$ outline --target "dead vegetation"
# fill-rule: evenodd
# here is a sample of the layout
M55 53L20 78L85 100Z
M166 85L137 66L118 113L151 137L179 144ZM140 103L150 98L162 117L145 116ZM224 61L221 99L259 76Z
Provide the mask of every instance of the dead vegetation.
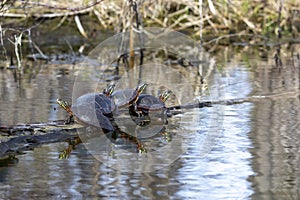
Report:
M257 0L253 1L225 0L208 1L174 0L164 1L166 0L136 0L137 9L145 26L156 26L180 30L187 30L196 35L201 35L200 30L205 34L217 35L228 34L257 34L270 36L282 34L286 35L290 34L294 36L300 33L300 5L298 0ZM62 0L58 1L38 0L5 0L0 5L0 16L6 17L31 18L50 18L59 17L64 18L84 14L96 17L101 25L106 29L114 29L118 31L128 28L130 25L128 3L134 0L123 1L119 0L112 1L104 0L74 0L66 1Z

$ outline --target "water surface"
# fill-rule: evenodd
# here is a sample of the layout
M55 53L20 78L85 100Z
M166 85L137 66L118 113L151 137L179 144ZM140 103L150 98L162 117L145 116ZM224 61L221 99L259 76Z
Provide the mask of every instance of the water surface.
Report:
M62 160L58 159L60 152L69 145L64 142L44 145L10 159L0 162L0 198L17 198L80 199L93 198L114 199L252 199L299 199L299 127L298 123L299 119L299 65L293 65L289 58L284 59L282 67L275 66L273 59L261 58L255 55L249 56L248 61L239 54L234 55L229 54L219 55L218 59L222 69L213 73L210 80L210 84L222 84L222 97L229 99L251 96L272 96L241 104L231 105L221 105L213 107L190 109L178 116L183 119L181 132L170 125L168 131L181 135L184 139L187 150L177 159L169 165L152 172L137 173L121 172L96 159L85 148L83 144L77 145L68 159ZM16 79L12 70L0 70L0 89L1 93L0 104L0 124L7 125L22 123L43 122L52 120L63 119L67 116L55 103L57 96L72 102L72 93L76 70L72 65L50 65L41 62L36 69L35 73L25 73L20 80ZM196 81L191 84L193 88L199 87ZM155 92L155 88L147 92ZM225 63L224 57L229 58ZM105 86L105 82L99 86ZM215 96L211 94L210 98Z

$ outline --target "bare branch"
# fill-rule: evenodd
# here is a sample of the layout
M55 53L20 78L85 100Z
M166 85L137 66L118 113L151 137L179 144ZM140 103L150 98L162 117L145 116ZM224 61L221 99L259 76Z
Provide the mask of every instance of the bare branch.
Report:
M77 11L85 10L94 6L104 1L105 0L97 0L94 2L86 6L77 7L71 8L60 6L51 5L38 2L33 2L25 0L23 0L19 1L23 4L30 5L40 6L49 8L54 9L60 10Z

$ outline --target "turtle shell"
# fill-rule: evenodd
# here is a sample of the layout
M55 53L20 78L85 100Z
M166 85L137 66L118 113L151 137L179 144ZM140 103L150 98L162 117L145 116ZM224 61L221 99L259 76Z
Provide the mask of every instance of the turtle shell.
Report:
M121 107L130 104L130 102L134 100L138 94L139 93L135 90L131 89L126 89L124 90L119 90L114 92L111 97L117 107Z
M165 103L163 102L158 98L152 95L148 94L141 94L139 97L139 98L136 103L137 109L140 110L144 111L159 110L163 109L165 107Z
M115 103L118 108L121 108L127 106L131 106L138 98L138 97L144 90L147 86L149 84L145 83L140 83L134 90L132 89L119 90L114 92L111 96L111 97Z
M159 118L161 118L163 124L159 124L161 125L166 124L169 122L167 120L164 112L166 108L165 104L161 99L149 94L142 94L137 101L135 107L137 111L142 111L143 115L150 115L149 110L151 113L150 121L151 123L155 121ZM146 124L144 125L150 125L146 120ZM151 125L152 126L155 124L153 124ZM141 118L141 117L142 116L138 117Z
M112 112L116 109L114 102L104 94L93 93L89 93L79 97L72 106L71 109L75 116L81 121L87 124L102 128L108 130L114 130L109 118L110 117L112 116Z

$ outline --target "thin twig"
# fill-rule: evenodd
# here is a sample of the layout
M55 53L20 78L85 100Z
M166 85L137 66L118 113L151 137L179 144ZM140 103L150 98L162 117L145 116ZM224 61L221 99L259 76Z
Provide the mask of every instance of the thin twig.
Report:
M20 3L23 4L28 5L32 5L46 7L52 9L61 10L76 11L80 11L85 10L89 8L91 8L100 3L104 1L105 0L97 0L94 2L88 5L84 6L71 8L62 6L58 6L46 4L38 2L33 2L25 0L21 0Z
M80 21L80 19L78 15L75 15L74 19L75 21L75 23L79 31L84 38L88 38L88 37Z
M281 24L281 19L282 7L284 2L283 1L285 0L277 0L279 1L278 16L277 20L278 32L278 38L280 39L282 37Z
M4 32L0 23L0 43L3 49L4 57L5 55L6 60L8 60L7 52L5 46L4 45L3 36Z
M54 13L36 14L26 14L8 13L4 13L0 14L0 16L7 17L24 18L28 17L43 18L52 18L68 16L72 16L80 14L84 14L89 12L93 9L91 8L87 8L87 9L75 11L69 12L58 13Z
M266 37L261 35L251 34L244 34L236 33L238 34L233 34L223 35L219 37L213 39L209 41L204 43L204 45L207 45L211 43L216 42L216 43L220 40L226 38L234 37L238 36L242 36L257 37L265 40L269 40L270 39Z
M200 42L201 47L203 43L203 37L202 33L203 27L203 10L202 6L203 4L203 0L199 0L199 9L200 21L199 28Z

